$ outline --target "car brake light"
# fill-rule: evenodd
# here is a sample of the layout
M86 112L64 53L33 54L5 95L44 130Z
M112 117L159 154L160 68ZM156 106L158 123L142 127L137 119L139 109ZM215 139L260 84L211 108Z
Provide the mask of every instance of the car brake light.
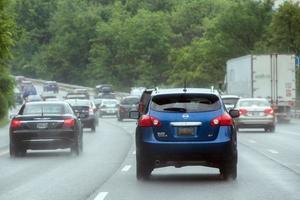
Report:
M274 113L273 109L271 108L266 108L264 111L265 114L268 115L273 115Z
M138 124L139 124L140 127L146 127L161 126L161 122L156 118L152 116L146 115L142 115L140 119Z
M14 129L22 127L21 126L21 121L17 119L13 119L11 122L11 128L15 128Z
M233 125L233 121L230 115L226 113L222 115L217 117L212 120L211 119L210 125L213 126L231 126Z
M240 110L239 108L240 115L246 115L248 111L246 109L242 108Z
M64 127L69 127L67 128L72 127L75 125L75 120L73 119L64 119Z

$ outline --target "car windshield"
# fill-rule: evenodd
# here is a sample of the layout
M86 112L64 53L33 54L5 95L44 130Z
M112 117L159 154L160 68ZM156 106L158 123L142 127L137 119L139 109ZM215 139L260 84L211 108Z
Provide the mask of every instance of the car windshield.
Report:
M153 97L152 99L151 108L156 111L165 112L200 112L213 111L219 109L220 109L220 101L218 97L214 95L198 94L174 94L168 95L170 94L166 95L158 95Z
M36 115L51 114L64 114L65 112L65 106L61 104L27 104L24 108L22 115L31 115L38 114Z
M239 106L242 107L270 107L270 103L266 100L243 100L239 102Z

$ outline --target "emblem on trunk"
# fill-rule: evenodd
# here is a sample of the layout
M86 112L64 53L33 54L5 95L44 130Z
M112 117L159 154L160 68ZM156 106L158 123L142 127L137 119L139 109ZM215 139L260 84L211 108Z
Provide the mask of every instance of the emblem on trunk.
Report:
M189 115L185 113L185 114L182 115L183 119L188 119L189 117Z

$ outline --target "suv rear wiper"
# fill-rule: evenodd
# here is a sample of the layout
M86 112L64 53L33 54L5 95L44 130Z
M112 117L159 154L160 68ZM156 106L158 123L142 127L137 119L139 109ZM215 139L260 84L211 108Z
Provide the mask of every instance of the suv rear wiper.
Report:
M184 112L188 111L184 108L174 107L170 108L166 108L162 110L170 111L180 112Z

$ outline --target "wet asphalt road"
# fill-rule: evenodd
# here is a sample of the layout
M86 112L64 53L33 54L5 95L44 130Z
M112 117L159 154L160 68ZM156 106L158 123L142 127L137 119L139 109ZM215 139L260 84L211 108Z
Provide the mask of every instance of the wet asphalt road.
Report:
M135 121L129 119L119 123L114 117L104 117L100 121L95 134L86 129L84 133L84 153L78 157L70 154L68 150L48 151L33 151L28 153L26 157L11 159L7 151L8 139L8 127L0 129L0 200L7 200L94 200L151 200L155 199L162 200L170 199L175 200L203 199L210 200L278 200L300 200L300 121L294 121L289 124L278 124L276 133L265 133L259 130L242 130L238 135L239 160L238 165L238 177L236 181L225 181L221 179L217 169L202 167L189 167L179 168L169 167L154 170L152 175L148 181L137 181L135 177L135 160L134 137Z

